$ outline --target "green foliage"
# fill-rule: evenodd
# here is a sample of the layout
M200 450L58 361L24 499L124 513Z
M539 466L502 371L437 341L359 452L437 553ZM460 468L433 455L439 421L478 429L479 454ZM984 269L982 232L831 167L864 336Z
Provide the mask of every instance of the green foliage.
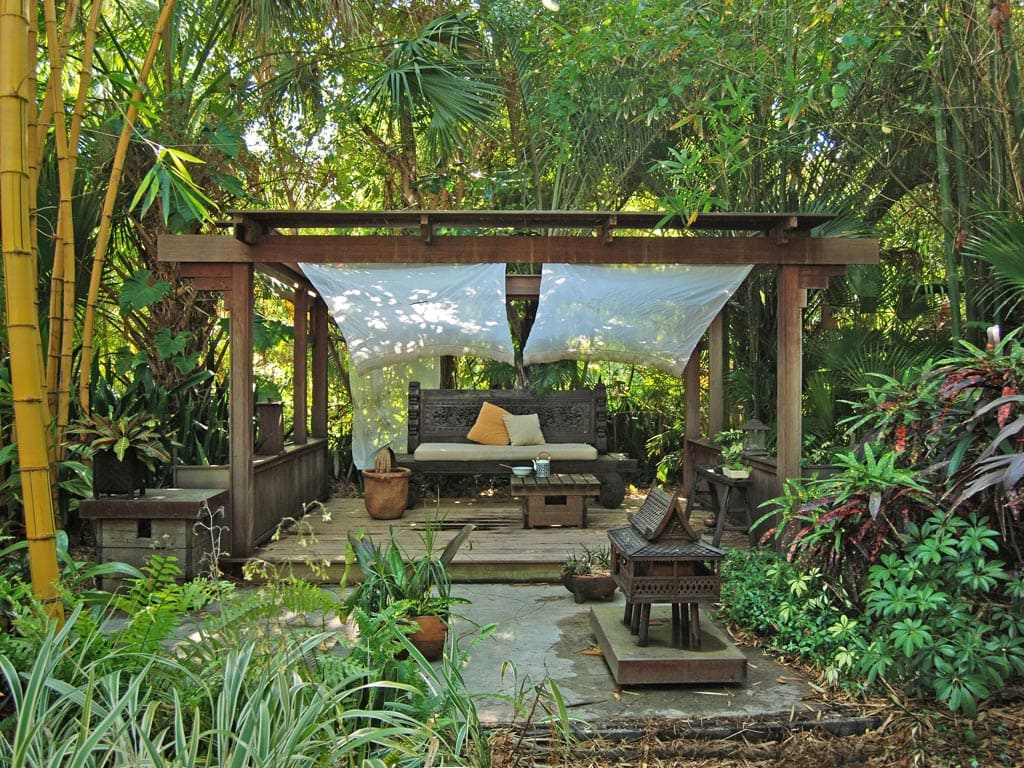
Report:
M716 442L720 443L722 464L726 468L732 470L742 470L745 466L743 459L744 444L744 434L742 429L731 429L718 433L715 437Z
M196 368L194 355L185 356L171 351L177 346L167 334L168 347L159 347L170 354L166 359L179 371L186 369L170 389L155 379L148 361L144 356L134 355L115 356L110 364L102 369L97 362L92 381L92 413L114 418L126 417L143 412L151 414L166 432L174 436L178 461L187 464L212 464L226 462L228 441L227 426L229 421L227 389L211 371Z
M103 450L111 450L120 461L124 461L128 451L132 449L151 471L155 471L158 462L166 464L171 462L171 456L167 446L171 439L162 429L158 419L152 414L144 411L117 417L108 417L99 413L80 417L67 428L66 435L76 439L88 458Z
M162 279L155 279L151 270L145 269L139 269L125 279L118 295L119 306L123 314L145 308L164 298L171 289L170 283Z
M270 662L253 643L234 648L210 659L205 678L190 671L187 660L153 654L137 670L113 672L119 662L116 652L72 668L64 660L76 655L83 640L80 613L72 613L62 630L47 632L30 669L21 677L1 655L0 671L8 682L17 720L0 732L0 759L13 768L53 764L89 764L96 759L119 765L145 764L159 767L293 764L349 766L395 764L417 760L429 751L445 752L449 742L444 731L397 704L403 694L416 695L415 688L382 680L369 682L360 674L328 682L312 675L307 660L329 636L319 635L279 651ZM392 705L378 709L338 706L360 691L393 690Z
M815 570L806 570L786 561L767 549L746 551L730 548L723 563L720 603L715 607L719 618L763 638L768 647L790 658L810 663L818 667L829 686L856 685L849 677L857 657L856 650L864 643L870 629L849 605L837 607L834 597L822 592L818 585L822 574Z
M792 485L785 495L771 501L782 512L778 532L790 555L810 567L819 567L833 589L841 590L848 599L858 602L867 571L884 554L900 548L899 534L911 523L919 525L940 505L946 505L963 518L975 513L991 516L1002 533L997 546L1012 567L1019 567L1024 531L1020 517L1023 500L1019 484L1024 470L1020 439L1024 424L1020 409L1024 399L1024 350L1013 336L985 351L963 343L963 352L907 371L898 377L878 374L864 389L864 402L852 403L854 413L848 425L850 435L863 441L857 450L837 453L832 460L838 470L829 477Z
M153 203L159 199L164 223L172 233L185 233L191 225L209 220L215 212L216 207L213 201L196 183L189 172L186 163L204 163L201 159L175 148L154 145L155 157L154 163L140 182L129 205L130 210L138 207L140 217L144 217Z
M441 663L432 667L407 641L399 604L375 616L356 611L357 633L338 631L337 618L342 605L336 595L295 579L241 593L227 585L202 579L178 584L180 573L170 558L154 557L143 571L126 583L124 591L89 610L69 594L72 607L65 625L57 630L23 583L0 573L0 585L22 585L0 593L24 609L9 632L0 637L0 686L9 694L0 700L0 763L13 766L90 764L93 758L117 765L192 766L307 764L348 766L418 764L429 753L445 764L486 764L487 748L471 697L465 693L459 669L467 657L454 646ZM197 611L216 597L215 611ZM480 628L478 639L494 628Z
M364 577L345 598L345 607L350 610L358 608L370 614L382 611L395 605L401 605L406 616L429 615L447 616L452 606L461 601L451 595L451 581L446 567L475 525L465 525L438 556L433 549L434 526L428 524L424 539L425 553L421 556L412 557L398 542L393 530L386 544L378 545L368 536L359 537L350 532L347 538Z
M954 711L974 717L979 702L1002 689L1011 677L1024 675L1024 617L1018 609L1024 585L1019 573L1012 577L998 556L1000 533L989 526L987 519L973 515L963 518L938 510L921 524L908 523L901 551L884 554L879 564L872 566L865 596L866 616L871 622L871 632L857 667L870 683L905 688L914 696L933 696Z
M799 561L804 567L818 569L830 587L845 599L857 604L868 568L886 551L896 545L894 531L901 530L906 520L918 517L934 503L928 487L922 484L914 471L898 466L896 454L885 446L867 443L858 452L839 452L832 458L838 469L827 477L789 483L784 494L765 503L782 511L776 535L783 540L790 557Z
M380 71L368 84L366 100L378 110L378 114L400 125L407 121L415 122L422 132L435 157L443 161L467 144L467 136L473 128L489 125L500 90L488 78L489 73L479 29L471 14L463 13L442 13L427 22L416 36L396 41L389 54L381 63ZM406 134L402 139L407 142L414 138ZM416 180L422 184L428 183L426 177Z
M606 574L611 572L611 554L609 545L604 545L591 548L584 546L579 554L575 549L569 553L562 566L562 572L578 575Z

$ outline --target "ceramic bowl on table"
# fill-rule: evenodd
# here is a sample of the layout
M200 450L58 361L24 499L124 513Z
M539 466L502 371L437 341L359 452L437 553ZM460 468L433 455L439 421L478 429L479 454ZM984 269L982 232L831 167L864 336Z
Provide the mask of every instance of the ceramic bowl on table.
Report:
M512 468L513 474L518 477L524 477L528 476L532 474L533 468L530 466L516 466Z

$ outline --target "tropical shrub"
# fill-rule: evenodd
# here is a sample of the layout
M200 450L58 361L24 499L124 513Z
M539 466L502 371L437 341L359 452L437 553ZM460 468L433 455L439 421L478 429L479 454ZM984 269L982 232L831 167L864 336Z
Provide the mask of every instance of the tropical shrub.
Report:
M858 452L848 451L836 453L831 461L838 469L826 478L790 483L787 496L772 501L787 501L778 532L790 558L801 563L805 568L818 570L831 588L841 594L842 599L857 603L869 567L893 545L893 532L901 529L907 520L915 518L933 504L929 489L920 482L915 471L899 466L897 454L883 445L867 443Z
M865 388L865 399L849 426L851 434L872 435L889 445L898 454L900 465L918 470L920 480L930 486L935 497L944 499L960 517L974 512L988 517L999 534L1000 551L1012 566L1020 563L1024 554L1024 522L1020 519L1024 500L1020 482L1024 472L1024 350L1016 332L983 350L961 341L963 351L909 373L900 380L883 377L879 385Z
M307 764L312 765L422 764L425 755L434 755L440 764L486 764L487 752L472 698L465 693L459 669L466 659L453 635L443 662L432 667L408 641L406 625L397 614L361 615L359 633L345 632L338 619L343 607L338 594L290 577L246 592L207 578L181 583L173 558L154 556L144 569L127 578L119 595L81 591L64 593L69 618L60 629L50 622L16 570L2 570L0 598L12 616L11 630L0 639L0 764L15 766L82 764L193 766ZM196 611L214 599L209 611Z
M987 520L972 513L967 519L939 510L921 524L908 523L901 551L886 554L870 569L869 584L865 592L866 616L871 625L870 640L860 657L858 668L872 684L885 683L919 696L933 696L953 710L974 716L979 701L1002 689L1010 678L1024 674L1024 615L1020 611L1024 582L1019 572L1009 574L1003 561L997 558L999 532L990 527Z
M856 658L855 650L865 643L866 629L851 606L839 607L834 597L822 592L819 587L821 574L816 570L805 570L768 549L745 550L729 549L723 565L720 602L715 609L719 618L756 635L769 648L790 659L812 664L820 669L826 683L835 686L848 681Z
M824 577L849 599L859 603L868 570L885 554L897 551L909 523L920 525L941 505L963 518L975 513L988 517L999 534L997 541L1001 556L1014 568L1021 564L1024 529L1021 519L1021 479L1024 474L1024 350L1014 337L983 350L964 343L962 353L905 372L900 378L876 375L877 383L864 387L864 401L853 404L855 413L848 424L848 434L860 443L858 449L837 454L833 460L839 470L829 478L790 484L785 495L773 500L781 515L777 531L791 558L821 570Z
M825 590L842 610L850 604L860 611L871 642L846 648L859 657L854 668L872 684L903 688L914 695L936 698L952 710L973 716L980 701L1004 687L1007 680L1024 673L1024 621L1021 617L1022 479L1024 475L1024 350L1014 335L983 350L964 343L960 352L897 377L876 375L847 426L860 447L834 456L837 472L828 478L791 482L774 503L779 512L778 538L790 564L823 577ZM761 596L767 608L754 605L750 610L784 610Z

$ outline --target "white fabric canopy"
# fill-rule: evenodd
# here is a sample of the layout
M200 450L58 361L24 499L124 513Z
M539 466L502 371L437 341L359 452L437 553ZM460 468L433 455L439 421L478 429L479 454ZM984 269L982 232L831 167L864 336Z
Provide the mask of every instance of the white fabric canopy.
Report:
M528 365L565 359L588 359L645 364L681 376L692 351L709 325L751 270L751 265L706 266L702 265L608 266L545 264L543 268L537 316L524 349L523 362Z
M330 308L345 338L355 371L363 373L399 362L448 355L456 356L470 354L508 363L514 362L514 351L505 308L505 264L465 265L343 265L300 264L301 268Z
M352 434L353 461L358 470L373 468L376 452L389 445L395 453L405 453L407 446L407 414L408 382L416 380L425 388L438 388L440 378L440 367L437 359L426 359L374 369L363 376L353 371L350 380L353 403Z

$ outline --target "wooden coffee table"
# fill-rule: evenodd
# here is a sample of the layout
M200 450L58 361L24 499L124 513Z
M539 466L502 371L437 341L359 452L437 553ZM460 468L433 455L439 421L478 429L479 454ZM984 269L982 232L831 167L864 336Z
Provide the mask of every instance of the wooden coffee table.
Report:
M554 474L549 477L511 477L511 494L521 499L524 528L539 526L569 526L586 527L587 517L587 499L600 496L600 480L594 474Z

